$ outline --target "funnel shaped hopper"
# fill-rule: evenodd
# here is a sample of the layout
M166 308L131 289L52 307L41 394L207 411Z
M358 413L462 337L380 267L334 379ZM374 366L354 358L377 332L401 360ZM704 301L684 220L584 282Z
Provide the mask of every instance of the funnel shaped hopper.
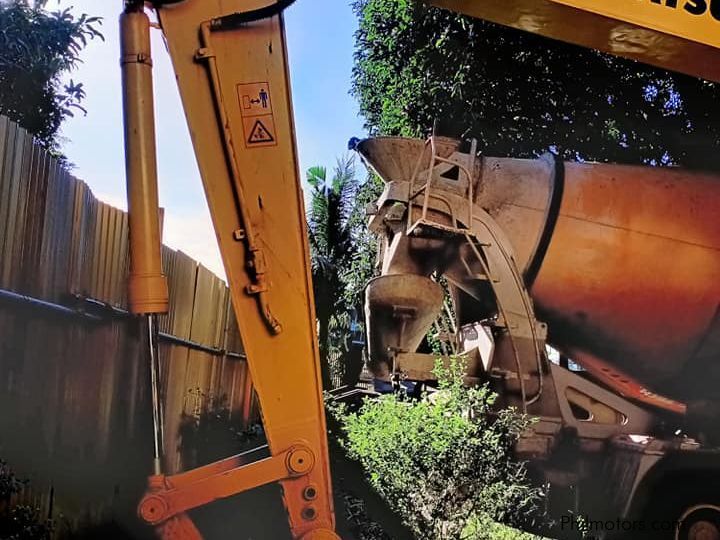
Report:
M411 274L380 276L370 281L367 286L365 296L366 300L365 307L366 325L368 336L368 349L370 360L370 369L377 378L386 378L390 375L393 355L397 351L414 352L422 341L428 330L441 311L444 297L444 292L441 286L427 277Z
M355 149L361 156L364 162L381 177L384 182L397 181L410 181L417 164L426 146L425 141L420 139L396 137L376 137L362 140ZM451 138L435 137L437 155L447 158L457 150L459 142ZM430 156L429 148L425 155L425 160L420 171L429 166Z

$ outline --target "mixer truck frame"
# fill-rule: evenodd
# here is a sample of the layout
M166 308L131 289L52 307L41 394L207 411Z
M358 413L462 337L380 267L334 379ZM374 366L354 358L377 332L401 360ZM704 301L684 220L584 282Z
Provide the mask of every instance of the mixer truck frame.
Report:
M553 535L577 536L580 519L596 537L705 538L702 534L720 534L720 493L713 487L720 478L720 456L714 446L715 416L707 414L707 403L713 400L712 388L706 395L688 370L711 363L719 355L720 243L720 178L699 172L591 163L565 163L550 154L534 160L478 156L475 145L434 136L429 139L377 138L360 142L356 150L385 183L385 190L371 211L370 227L381 239L380 274L366 286L366 319L370 368L378 380L432 381L436 354L417 351L442 310L446 292L437 279L443 276L460 329L449 347L466 358L468 383L489 382L500 402L539 419L515 447L518 457L529 460L537 482L549 485L548 509L557 522ZM547 360L547 342L585 368L577 373ZM673 399L648 389L666 389Z
M382 239L381 276L368 285L366 303L370 363L376 376L386 378L396 374L422 380L432 377L433 358L416 352L428 320L436 310L440 292L431 277L445 277L460 323L455 349L468 355L468 379L490 381L502 403L539 417L539 422L517 445L518 456L529 460L538 481L551 485L548 505L561 538L578 536L580 521L593 538L720 539L720 460L717 422L720 417L717 362L720 354L720 181L713 175L683 170L563 162L551 154L534 161L485 157L472 143L432 138L427 141L391 139L365 140L357 150L386 183L370 225ZM486 20L710 80L720 81L720 24L716 7L707 2L598 2L591 0L433 0L433 4ZM576 373L547 360L546 341L584 368Z

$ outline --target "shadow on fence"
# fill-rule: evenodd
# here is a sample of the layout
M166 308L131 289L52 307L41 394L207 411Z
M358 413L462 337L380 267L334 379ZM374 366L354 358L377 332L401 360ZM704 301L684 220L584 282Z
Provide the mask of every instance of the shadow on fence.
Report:
M134 508L151 470L152 436L147 369L143 354L143 337L134 320L123 312L126 304L125 285L128 265L126 213L96 199L86 184L73 176L33 142L23 129L0 116L0 456L31 481L32 488L23 492L24 501L60 517L69 529L91 528L113 520L133 529ZM226 283L184 253L163 247L163 260L171 291L169 315L161 317L161 356L164 386L166 473L186 469L212 458L202 444L218 445L217 437L227 437L228 448L243 443L242 434L259 416Z

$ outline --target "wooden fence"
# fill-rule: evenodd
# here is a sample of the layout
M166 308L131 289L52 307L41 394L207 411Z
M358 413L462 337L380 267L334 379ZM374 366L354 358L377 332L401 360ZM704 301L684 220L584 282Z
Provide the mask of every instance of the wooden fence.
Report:
M74 530L113 520L132 528L134 510L153 459L148 367L143 353L144 343L136 321L123 312L126 304L127 244L127 214L96 199L86 184L77 179L38 146L26 132L4 117L0 117L0 456L32 483L24 497ZM170 474L216 457L202 443L209 440L219 452L218 437L229 437L228 448L235 444L234 435L259 417L226 284L186 254L163 247L163 260L170 287L170 314L161 318L161 356L165 418L165 469Z

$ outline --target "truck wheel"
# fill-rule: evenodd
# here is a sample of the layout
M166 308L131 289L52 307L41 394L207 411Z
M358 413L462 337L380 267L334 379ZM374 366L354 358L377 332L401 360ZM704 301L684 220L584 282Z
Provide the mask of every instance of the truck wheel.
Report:
M675 540L720 540L720 507L710 504L697 504L687 508L680 516L678 520L679 526L675 535Z
M704 478L695 476L683 478L676 477L670 478L652 491L650 504L640 516L644 527L642 534L634 534L628 537L632 540L640 538L644 540L720 540L720 498L718 490L711 486L716 486L716 477L707 474Z

